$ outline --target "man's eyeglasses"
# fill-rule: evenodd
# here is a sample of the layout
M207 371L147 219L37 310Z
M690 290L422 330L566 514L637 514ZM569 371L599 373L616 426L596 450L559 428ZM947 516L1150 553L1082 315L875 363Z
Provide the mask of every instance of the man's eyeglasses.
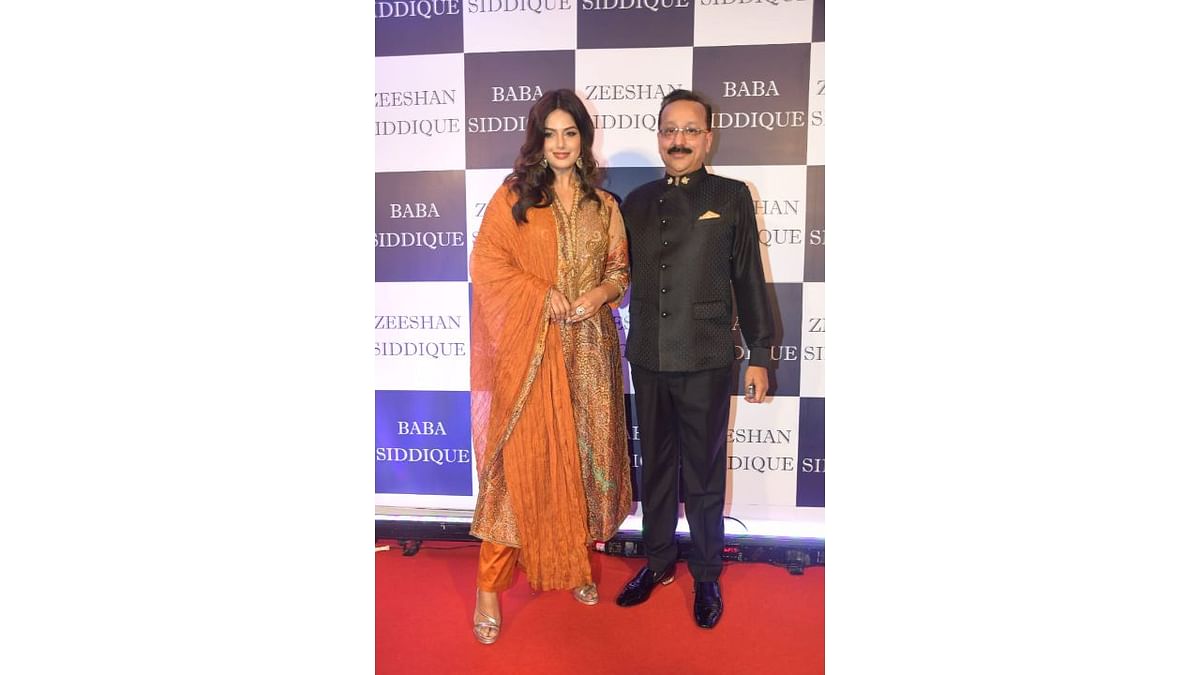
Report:
M692 139L698 138L702 133L707 133L710 129L700 129L691 127L685 128L671 127L673 128L661 128L657 131L658 135L664 138L669 138L673 137L678 133L682 132L687 138Z

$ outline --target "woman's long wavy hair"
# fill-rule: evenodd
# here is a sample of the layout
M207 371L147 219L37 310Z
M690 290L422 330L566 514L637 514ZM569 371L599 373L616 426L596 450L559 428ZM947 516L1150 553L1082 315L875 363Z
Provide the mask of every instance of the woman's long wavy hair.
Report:
M599 184L598 166L592 151L594 127L591 117L580 98L570 89L557 89L544 94L531 108L526 123L526 136L511 173L506 177L505 182L518 198L512 209L514 220L519 224L527 222L526 213L530 207L539 208L549 206L553 201L552 188L555 177L553 169L542 165L547 117L555 110L562 110L571 116L580 133L582 169L577 164L575 171L584 202L589 199L601 203L595 186Z

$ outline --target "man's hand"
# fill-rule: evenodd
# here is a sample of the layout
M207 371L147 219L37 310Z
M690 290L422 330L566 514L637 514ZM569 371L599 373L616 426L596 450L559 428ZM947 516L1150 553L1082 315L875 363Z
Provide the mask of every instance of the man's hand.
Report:
M765 399L767 389L769 385L768 379L767 368L760 366L748 366L745 375L745 400L752 403L762 403Z

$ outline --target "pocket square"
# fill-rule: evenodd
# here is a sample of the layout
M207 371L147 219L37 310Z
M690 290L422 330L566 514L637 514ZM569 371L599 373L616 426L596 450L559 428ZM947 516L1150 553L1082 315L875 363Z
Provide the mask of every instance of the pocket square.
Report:
M699 217L699 220L703 220L710 219L720 218L720 214L710 210L707 211Z

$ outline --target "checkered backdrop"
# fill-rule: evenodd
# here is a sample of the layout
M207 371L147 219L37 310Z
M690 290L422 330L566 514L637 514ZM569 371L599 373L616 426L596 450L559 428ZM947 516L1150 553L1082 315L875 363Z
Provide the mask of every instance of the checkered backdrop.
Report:
M376 503L387 506L472 509L477 487L469 426L469 312L471 289L467 263L487 200L510 169L523 138L527 110L545 90L572 87L585 102L597 128L595 154L607 174L604 187L622 198L637 185L664 175L654 132L661 97L676 87L694 89L713 101L715 134L709 171L747 182L756 202L762 254L776 313L777 334L768 403L750 406L740 399L741 377L730 397L729 496L732 506L824 507L824 0L394 0L376 3ZM640 462L640 442L627 364L625 382L635 499ZM626 299L614 316L623 339L629 317Z

